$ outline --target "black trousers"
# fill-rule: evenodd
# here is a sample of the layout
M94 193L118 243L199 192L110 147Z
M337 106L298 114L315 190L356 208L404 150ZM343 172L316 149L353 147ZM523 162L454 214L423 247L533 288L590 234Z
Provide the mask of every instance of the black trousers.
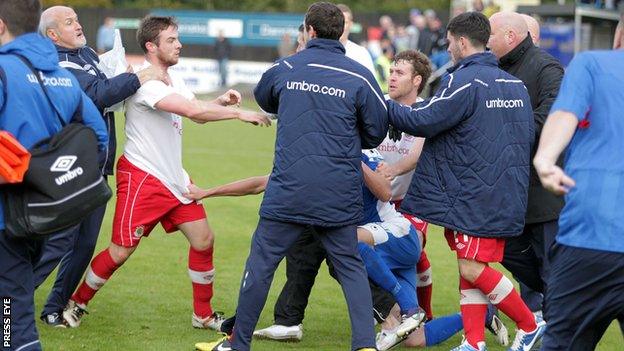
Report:
M526 225L522 234L516 237L506 239L504 255L502 265L513 274L514 278L538 293L544 293L545 289L545 284L550 268L547 253L553 243L558 230L558 220L553 221Z
M294 326L302 323L312 288L321 265L326 258L326 253L320 242L314 229L310 227L301 235L295 244L289 251L286 257L286 270L287 280L275 304L274 311L275 324L289 326ZM392 295L371 282L371 290L373 301L374 318L381 323L388 315L395 302ZM331 276L338 280L331 263L327 261L328 268Z

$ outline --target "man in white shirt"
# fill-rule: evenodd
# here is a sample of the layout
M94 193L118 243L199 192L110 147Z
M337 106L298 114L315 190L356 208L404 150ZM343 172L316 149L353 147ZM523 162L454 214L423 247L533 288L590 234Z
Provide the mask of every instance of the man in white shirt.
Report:
M220 120L235 119L259 125L270 125L269 119L265 115L226 106L239 104L242 96L232 89L212 102L198 100L186 87L182 79L167 69L177 63L182 45L179 40L177 23L170 17L145 17L137 32L137 39L145 54L145 61L141 68L157 65L167 72L170 84L154 81L147 82L126 103L126 143L123 156L119 159L117 167L117 197L111 245L94 258L83 282L74 294L63 316L70 327L77 327L89 301L111 276L133 253L142 237L147 236L159 221L167 232L181 230L190 243L188 268L193 287L194 311L192 321L192 327L218 329L223 319L219 314L213 312L210 302L213 294L214 269L212 260L214 235L208 224L203 206L182 196L191 182L182 165L182 115L197 123Z
M352 12L348 6L344 4L338 4L337 6L342 12L345 18L344 30L339 40L345 48L345 55L350 58L358 62L368 69L371 73L375 74L375 70L372 58L367 49L355 43L348 39L353 23L353 16Z

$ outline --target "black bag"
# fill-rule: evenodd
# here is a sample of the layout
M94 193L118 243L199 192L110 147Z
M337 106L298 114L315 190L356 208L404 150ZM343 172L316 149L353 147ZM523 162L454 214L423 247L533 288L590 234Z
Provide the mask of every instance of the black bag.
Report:
M96 135L92 129L80 123L66 124L52 103L39 74L25 58L18 56L33 72L63 127L58 133L37 143L29 150L32 155L29 168L21 184L2 186L6 232L15 237L26 238L41 238L71 227L79 223L90 213L107 202L113 194L102 174L98 164L98 148ZM82 104L80 104L71 120L82 123Z

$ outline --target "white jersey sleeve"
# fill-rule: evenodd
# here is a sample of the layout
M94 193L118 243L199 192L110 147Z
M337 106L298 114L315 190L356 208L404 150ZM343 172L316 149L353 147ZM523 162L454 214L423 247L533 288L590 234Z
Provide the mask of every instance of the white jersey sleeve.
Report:
M152 109L156 109L155 105L161 100L166 97L177 92L172 86L167 85L161 81L151 80L144 83L141 87L136 93L136 96L134 100L135 103L141 105L148 107Z

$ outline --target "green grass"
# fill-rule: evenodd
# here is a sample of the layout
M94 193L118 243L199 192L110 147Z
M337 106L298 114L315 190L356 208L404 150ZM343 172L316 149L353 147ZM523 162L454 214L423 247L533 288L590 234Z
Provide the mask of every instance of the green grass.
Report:
M133 256L98 293L89 306L89 314L84 317L82 325L76 329L54 329L37 322L44 350L193 350L194 342L215 340L219 337L215 332L193 329L190 324L192 311L191 286L187 273L188 244L181 233L165 234L159 225L149 237L145 238ZM262 175L270 172L272 163L275 127L259 128L233 121L196 125L186 120L184 132L184 165L196 184L207 187L254 175ZM213 306L229 315L235 310L241 273L248 253L250 238L258 219L257 214L262 195L236 198L220 198L204 200L209 222L216 233L215 265L217 270ZM279 343L264 341L254 341L253 350L348 350L350 343L350 327L343 296L338 284L328 275L326 266L323 266L314 286L304 322L304 340L299 343ZM434 281L433 312L440 316L458 311L458 282L456 262L443 237L440 228L432 227L426 249L432 264ZM263 327L272 324L273 305L285 280L283 262L277 273L264 311L258 325ZM618 326L613 324L599 345L598 350L621 350L623 343ZM102 250L109 244L114 201L110 201L96 251ZM35 298L38 316L53 281L52 275L38 290ZM431 350L448 350L461 342L461 335L457 335L442 345ZM119 121L119 145L123 145L123 117ZM489 337L489 350L503 350ZM513 329L509 320L505 319L508 328Z

